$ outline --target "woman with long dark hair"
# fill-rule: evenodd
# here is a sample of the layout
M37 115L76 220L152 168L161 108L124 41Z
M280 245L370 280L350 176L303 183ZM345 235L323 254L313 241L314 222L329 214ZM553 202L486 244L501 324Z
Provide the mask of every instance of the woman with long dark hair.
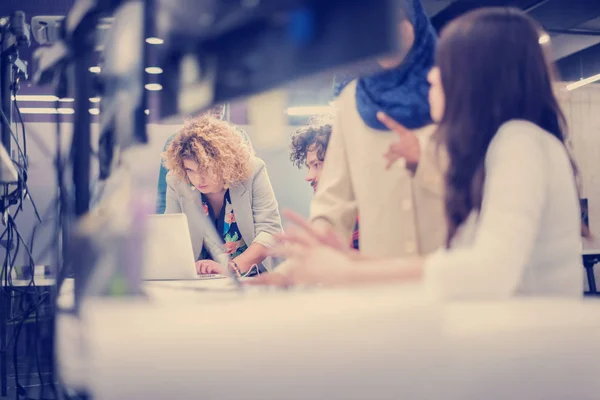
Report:
M382 260L352 260L345 254L325 245L327 237L316 233L309 225L295 217L297 223L311 235L302 232L288 233L283 239L290 244L281 250L294 260L296 267L287 272L288 283L343 284L414 280L423 279L439 296L455 298L504 298L517 295L581 296L583 291L583 272L581 260L581 229L577 182L577 170L566 145L565 122L552 88L552 69L538 40L543 31L531 18L518 10L507 8L487 8L471 12L453 21L442 33L437 52L436 65L429 74L431 116L438 124L437 134L441 153L447 155L448 163L445 178L445 210L448 227L445 246L430 256L410 259ZM397 131L403 130L393 122L381 115L382 121Z

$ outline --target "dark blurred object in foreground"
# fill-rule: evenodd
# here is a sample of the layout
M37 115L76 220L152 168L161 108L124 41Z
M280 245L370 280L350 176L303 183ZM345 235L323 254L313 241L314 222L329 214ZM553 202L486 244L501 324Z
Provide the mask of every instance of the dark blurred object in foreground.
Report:
M159 46L161 66L164 72L161 77L161 117L194 113L215 104L262 92L297 78L398 50L400 41L397 35L397 8L403 3L393 0L369 1L330 0L326 1L290 0L244 1L227 1L157 0L157 36L165 42Z

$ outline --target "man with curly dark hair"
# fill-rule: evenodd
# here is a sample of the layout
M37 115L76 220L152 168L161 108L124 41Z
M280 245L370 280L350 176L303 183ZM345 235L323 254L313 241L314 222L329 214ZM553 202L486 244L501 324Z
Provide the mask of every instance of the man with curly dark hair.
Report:
M290 159L295 166L299 168L307 167L308 171L305 180L316 190L331 133L331 124L322 124L320 125L309 125L298 129L292 138Z
M312 123L298 129L295 133L292 138L290 159L297 168L307 167L307 172L305 179L312 187L316 193L332 129L331 123ZM358 250L359 244L358 217L354 232L353 231L352 247Z

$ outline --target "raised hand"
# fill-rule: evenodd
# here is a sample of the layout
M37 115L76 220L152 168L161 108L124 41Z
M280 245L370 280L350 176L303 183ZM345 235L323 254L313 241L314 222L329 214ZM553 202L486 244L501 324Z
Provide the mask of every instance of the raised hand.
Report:
M303 233L311 237L321 245L334 248L335 249L344 252L348 251L350 248L349 244L346 242L330 227L323 231L316 230L311 224L311 223L302 216L290 210L285 210L283 213L286 218L299 228L300 228Z
M397 122L386 114L382 112L378 112L377 117L381 123L385 125L388 129L396 134L398 138L398 140L392 143L384 155L388 162L385 169L389 169L398 159L403 159L406 161L407 167L416 167L419 161L421 151L419 141L417 137L413 132Z
M301 284L313 285L317 284L334 285L341 281L348 267L354 261L348 256L349 248L348 244L339 239L333 230L322 233L314 229L307 220L295 213L288 211L283 213L296 225L285 232L276 236L282 245L273 250L273 255L286 258L286 267L268 274L264 274L247 282L250 285L269 285L285 287Z

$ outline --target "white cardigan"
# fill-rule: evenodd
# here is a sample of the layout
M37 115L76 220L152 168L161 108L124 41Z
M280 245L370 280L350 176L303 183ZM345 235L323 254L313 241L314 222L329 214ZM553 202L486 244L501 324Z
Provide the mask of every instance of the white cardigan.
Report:
M485 159L486 177L484 188L482 209L479 215L472 213L460 229L449 250L441 249L425 259L425 282L436 296L453 299L501 299L519 295L580 297L583 291L583 272L581 250L579 201L570 161L562 143L536 125L522 120L514 120L503 124L489 146Z

